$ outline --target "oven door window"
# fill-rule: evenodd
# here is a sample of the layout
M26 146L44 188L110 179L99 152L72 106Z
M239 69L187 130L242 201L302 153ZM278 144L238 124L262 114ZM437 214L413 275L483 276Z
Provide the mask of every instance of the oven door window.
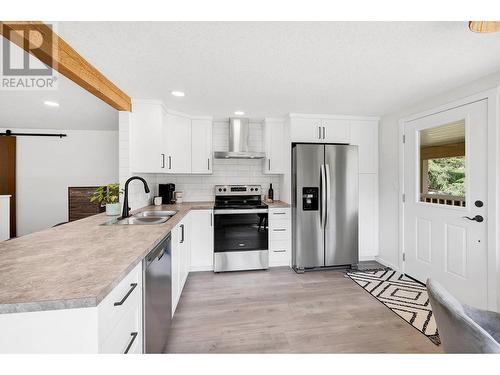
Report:
M242 251L261 250L268 250L268 213L256 213L254 214L218 214L214 215L215 220L214 235L214 252Z

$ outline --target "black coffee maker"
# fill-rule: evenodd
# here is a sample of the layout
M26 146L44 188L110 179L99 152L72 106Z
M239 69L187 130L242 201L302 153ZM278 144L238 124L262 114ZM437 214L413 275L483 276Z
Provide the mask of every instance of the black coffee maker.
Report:
M174 198L175 184L171 183L166 183L168 184L159 184L159 194L162 198L162 203L165 204L171 204L175 203Z

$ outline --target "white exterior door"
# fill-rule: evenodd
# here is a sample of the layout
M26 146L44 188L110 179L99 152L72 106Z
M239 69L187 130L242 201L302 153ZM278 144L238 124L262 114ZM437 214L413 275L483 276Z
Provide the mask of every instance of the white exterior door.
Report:
M429 278L433 278L439 282L462 302L480 308L487 307L487 172L487 101L483 100L405 123L404 131L405 135L404 154L404 251L405 255L404 270L406 274L422 282Z

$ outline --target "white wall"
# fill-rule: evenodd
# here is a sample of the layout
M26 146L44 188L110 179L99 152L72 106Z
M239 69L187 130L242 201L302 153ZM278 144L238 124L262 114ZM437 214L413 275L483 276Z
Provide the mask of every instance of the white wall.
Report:
M500 85L500 72L498 72L436 96L430 93L428 98L416 104L387 115L381 118L379 130L379 200L380 211L379 216L379 235L380 247L379 256L380 260L390 265L398 267L398 235L399 215L398 210L399 198L399 158L398 154L399 138L399 119L406 117L474 94Z
M151 203L151 198L158 193L158 183L172 183L176 184L176 190L184 192L184 201L214 201L214 186L220 184L256 184L261 185L265 193L272 182L276 200L280 198L280 175L266 175L262 173L263 167L263 161L259 159L250 160L227 159L213 159L213 173L209 175L183 175L161 174L137 174L146 180L151 190L151 194L145 194L142 184L134 180L129 186L129 204L132 209L140 208ZM130 124L129 113L120 112L120 182L122 186L130 175L130 140L129 136L130 130ZM229 122L225 120L216 120L213 124L213 145L214 151L228 151ZM253 151L263 151L263 135L262 122L250 122L249 149Z
M69 136L61 139L54 137L18 137L16 141L16 181L17 235L20 236L49 227L68 220L68 194L67 190L69 186L92 186L118 182L118 131L42 129L27 129L15 128L16 132L33 133L37 132L52 133L65 133Z

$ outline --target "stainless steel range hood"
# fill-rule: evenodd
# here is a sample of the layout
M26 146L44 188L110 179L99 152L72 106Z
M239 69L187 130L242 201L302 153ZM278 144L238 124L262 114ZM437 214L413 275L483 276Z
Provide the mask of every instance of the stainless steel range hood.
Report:
M229 129L229 140L228 151L215 151L214 155L216 159L260 159L265 157L265 153L259 152L249 151L248 143L249 133L249 118L230 118Z

